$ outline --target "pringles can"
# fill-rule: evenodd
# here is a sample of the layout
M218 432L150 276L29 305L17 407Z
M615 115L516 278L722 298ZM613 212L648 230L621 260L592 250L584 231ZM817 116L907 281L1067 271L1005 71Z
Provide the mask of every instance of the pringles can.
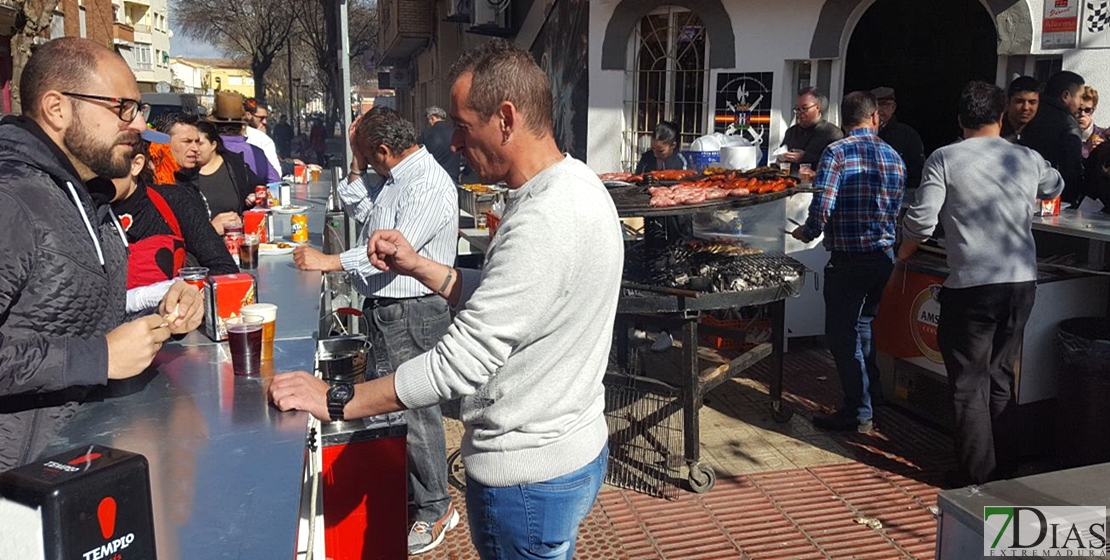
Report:
M307 215L304 212L293 214L290 220L291 226L291 231L290 240L295 243L304 243L308 241Z

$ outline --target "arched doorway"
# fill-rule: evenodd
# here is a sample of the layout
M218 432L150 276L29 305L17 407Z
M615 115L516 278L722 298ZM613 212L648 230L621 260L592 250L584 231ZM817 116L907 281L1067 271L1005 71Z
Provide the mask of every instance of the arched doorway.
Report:
M997 66L997 33L991 15L979 0L877 0L863 15L853 31L846 53L844 92L886 86L895 88L898 102L897 119L917 129L922 138L927 153L954 140L960 133L956 119L956 110L959 92L968 81L976 79L994 83Z

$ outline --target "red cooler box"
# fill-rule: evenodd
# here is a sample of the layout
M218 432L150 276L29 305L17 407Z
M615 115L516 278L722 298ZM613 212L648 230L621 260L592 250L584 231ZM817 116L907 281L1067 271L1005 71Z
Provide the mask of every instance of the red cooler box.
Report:
M156 558L156 551L148 461L141 455L97 445L91 445L43 459L0 474L0 558L42 558L46 560L147 560Z
M324 423L322 427L322 496L325 530L325 557L334 560L394 560L407 558L407 471L406 444L407 426L399 414L396 420L386 422L384 417L375 417L357 421Z

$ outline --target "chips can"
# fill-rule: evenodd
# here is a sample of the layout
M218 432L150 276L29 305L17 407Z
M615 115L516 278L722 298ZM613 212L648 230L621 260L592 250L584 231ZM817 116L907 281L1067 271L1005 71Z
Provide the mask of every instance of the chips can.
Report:
M291 233L290 238L293 243L303 243L308 241L307 216L305 213L297 213L292 216L290 220L291 224Z

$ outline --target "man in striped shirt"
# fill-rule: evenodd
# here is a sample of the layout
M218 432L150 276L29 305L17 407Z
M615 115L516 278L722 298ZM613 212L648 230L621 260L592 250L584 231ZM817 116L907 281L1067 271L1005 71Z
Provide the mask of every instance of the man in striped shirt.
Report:
M837 367L844 395L844 406L834 414L815 416L813 424L822 429L870 432L873 424L872 395L881 395L875 351L872 341L871 324L879 309L880 298L893 269L892 248L895 242L896 219L902 202L906 179L906 168L900 155L877 136L879 117L876 99L870 92L858 91L845 95L841 110L846 136L828 146L822 155L814 185L819 191L813 198L806 223L793 231L794 237L807 243L825 233L824 246L832 252L824 273L824 298L826 306L826 338Z
M364 310L371 328L371 340L378 372L383 375L394 372L402 363L431 349L447 331L451 318L447 302L413 278L379 270L371 265L365 248L370 235L377 230L401 230L420 256L453 267L457 250L458 203L455 183L427 150L418 145L414 126L390 108L376 107L352 124L351 141L354 161L349 175L338 188L347 213L364 225L355 248L338 255L325 255L307 246L298 247L293 258L302 270L346 271L356 289L366 298ZM446 490L447 474L445 439L439 405L407 410L409 483L417 510L408 540L410 554L422 554L441 544L446 531L456 526L459 517ZM383 179L366 186L362 174L368 165Z

